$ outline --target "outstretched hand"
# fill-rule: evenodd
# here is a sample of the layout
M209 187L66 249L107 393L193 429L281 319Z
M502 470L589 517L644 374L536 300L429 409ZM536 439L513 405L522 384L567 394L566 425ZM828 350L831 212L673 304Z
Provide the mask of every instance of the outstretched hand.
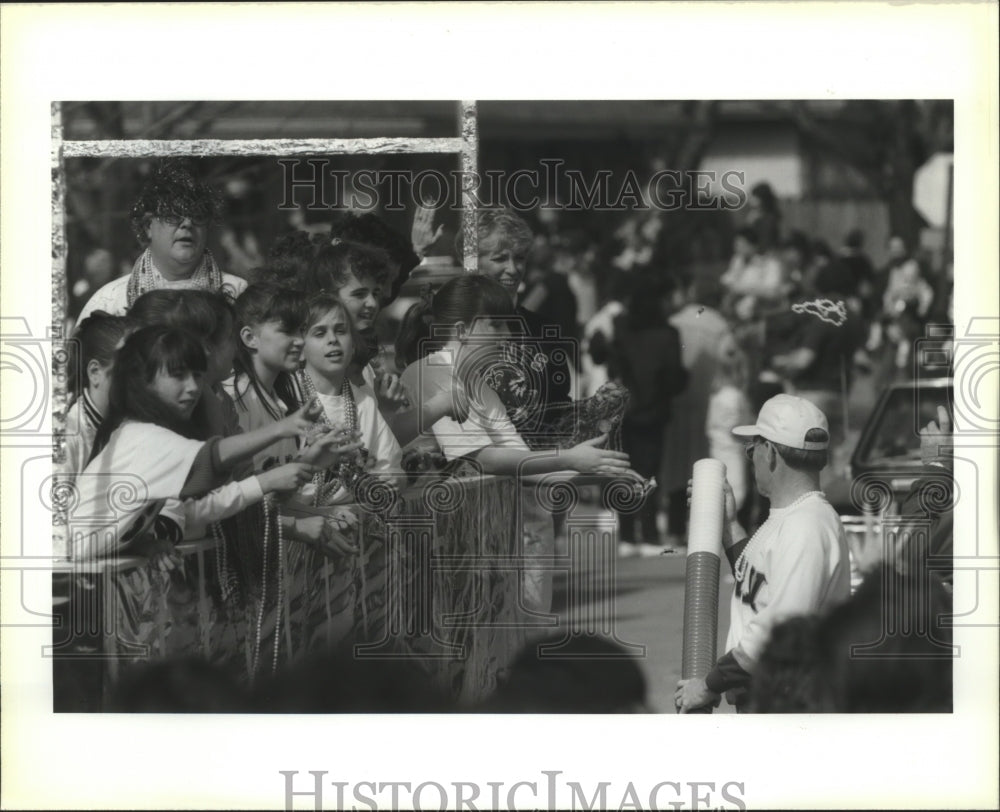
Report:
M630 470L630 461L627 453L601 448L608 441L608 435L604 434L589 440L583 441L566 452L566 458L570 468L581 473L589 473L623 475Z
M318 437L307 448L303 449L299 457L299 461L321 468L330 468L351 460L357 457L362 445L360 435L345 428L338 428Z
M442 236L444 229L444 224L440 224L435 231L433 223L434 217L433 209L418 203L411 232L411 240L415 253L423 257L427 249L432 245Z
M132 551L139 555L147 556L150 567L163 572L169 572L183 568L183 558L171 541L150 534L140 538L132 547Z
M323 548L340 555L352 555L358 553L358 546L355 540L354 530L356 523L345 522L341 516L315 516L296 518L293 525L293 533L300 540Z
M261 488L264 493L274 492L285 493L294 491L309 481L317 470L314 466L301 462L291 462L262 472L256 475Z
M391 414L410 407L411 401L407 388L402 382L398 374L386 372L380 372L375 376L374 388L380 410Z
M951 443L952 431L951 421L947 411L943 406L937 406L937 421L931 421L920 431L920 454L922 462L926 465L935 464L951 467L953 458L953 448Z
M275 425L280 438L294 438L302 435L306 435L313 429L316 422L322 415L323 408L315 394L297 411L279 421Z

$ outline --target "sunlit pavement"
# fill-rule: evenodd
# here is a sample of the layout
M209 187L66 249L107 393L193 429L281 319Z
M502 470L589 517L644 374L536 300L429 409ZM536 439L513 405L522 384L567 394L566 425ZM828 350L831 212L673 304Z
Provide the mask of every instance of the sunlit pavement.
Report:
M574 571L569 575L561 573L556 575L553 610L560 615L561 628L572 627L581 632L588 619L597 619L597 629L636 654L647 681L647 702L657 712L674 713L673 693L681 674L685 585L686 551L682 548L676 552L650 557L615 557L613 581L594 561L573 561ZM718 630L719 654L723 653L728 620L732 581L723 561ZM569 577L575 578L578 589L575 607L569 607ZM716 712L733 713L733 709L724 701ZM609 518L605 510L594 507L595 517ZM645 647L643 652L635 651L637 646Z

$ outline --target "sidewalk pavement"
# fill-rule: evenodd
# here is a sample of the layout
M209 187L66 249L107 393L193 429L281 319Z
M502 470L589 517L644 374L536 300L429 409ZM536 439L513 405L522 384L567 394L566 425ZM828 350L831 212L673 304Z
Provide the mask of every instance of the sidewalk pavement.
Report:
M567 605L570 574L560 573L555 576L553 611L560 615L560 624L581 626L588 619L599 618L598 628L628 650L637 645L645 647L644 655L638 654L647 683L647 703L655 712L674 713L673 692L681 675L686 558L686 551L682 548L676 552L653 557L616 558L613 585L606 575L601 576L594 561L574 562L575 584L588 584L580 598L586 605L583 619L579 607L572 611ZM732 592L732 578L724 561L721 574L718 631L719 654L723 653L729 618L729 602ZM715 713L733 713L734 709L724 701Z

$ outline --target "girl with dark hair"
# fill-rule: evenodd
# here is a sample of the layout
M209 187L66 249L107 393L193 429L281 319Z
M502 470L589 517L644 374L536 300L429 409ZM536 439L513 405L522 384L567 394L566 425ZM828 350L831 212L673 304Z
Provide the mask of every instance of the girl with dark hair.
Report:
M459 321L469 322L480 315L505 320L514 316L515 310L509 294L504 287L484 276L468 275L452 279L440 288L429 301L411 307L404 318L396 344L396 355L408 366L431 353L440 351L448 340L444 332L430 329L436 325L453 325Z
M417 394L420 416L415 425L431 431L448 460L464 457L475 459L486 473L513 475L539 474L560 471L623 473L628 470L627 454L596 448L606 440L605 435L554 454L549 451L531 452L510 421L506 409L488 382L494 369L503 363L497 352L497 342L508 336L508 320L515 314L509 292L499 283L482 275L466 275L451 280L440 288L429 303L417 303L407 312L400 333L400 353L411 361L402 375L402 383Z
M129 549L130 553L157 552L159 564L169 569L173 543L183 538L186 517L194 499L201 503L199 519L219 520L261 500L267 492L294 490L311 476L314 467L303 463L291 463L247 479L224 485L232 469L277 440L306 433L313 423L306 408L259 431L223 438L201 439L202 429L192 420L201 399L201 388L207 365L204 349L194 335L161 325L139 329L128 338L118 355L110 396L110 411L97 436L93 456L78 483L78 501L70 521L70 548L74 558L98 557ZM174 506L161 515L169 500ZM211 494L210 504L200 499Z
M348 213L334 223L331 232L331 238L365 245L384 251L388 260L386 281L382 291L382 306L386 305L396 299L402 286L408 278L413 269L419 264L420 259L410 239L394 230L375 214L369 213L358 215ZM419 221L421 213L428 210L420 208L415 223ZM440 236L441 230L436 233Z
M151 292L140 298L130 312L129 316L139 324L162 324L186 329L201 338L206 349L208 364L207 375L214 383L230 374L236 349L235 332L235 312L231 300L219 293L203 290L160 290Z
M208 363L202 383L204 397L198 417L205 437L220 434L228 436L240 431L238 415L231 400L221 387L222 381L230 375L236 351L235 311L227 299L220 294L195 290L155 290L141 296L130 311L130 317L139 325L163 325L186 330L201 340Z
M81 472L89 459L97 432L108 410L115 355L132 327L128 318L110 315L102 311L95 311L76 328L71 341L76 347L69 360L68 371L73 400L66 413L65 434L66 461L62 472L72 476Z
M379 311L382 290L388 279L389 256L386 252L370 246L343 240L335 239L333 243L320 249L309 268L305 288L313 294L321 291L335 294L347 309L357 330L367 330L372 328Z
M433 440L448 461L471 460L483 473L522 476L570 470L586 473L628 474L628 457L625 453L597 448L606 442L607 434L557 452L545 450L531 451L509 416L492 383L509 364L499 344L509 335L510 319L516 319L512 297L503 284L481 275L466 275L450 280L438 290L430 303L416 303L405 316L400 336L402 357L414 359L402 374L403 384L416 394L419 407L403 414L396 429L408 439L421 433ZM523 526L523 553L526 557L554 555L554 528L552 514L542 508L532 488L523 488L519 496ZM522 570L524 607L532 611L548 612L551 607L552 587L551 570L526 565Z
M254 283L236 300L235 307L239 340L234 359L234 375L223 382L223 388L235 404L241 430L249 431L280 419L297 408L303 399L295 377L300 362L303 343L302 333L307 313L306 296L298 291L286 289L267 283ZM254 459L255 468L264 469L295 458L299 448L290 440L280 446L276 445L266 450L267 454Z

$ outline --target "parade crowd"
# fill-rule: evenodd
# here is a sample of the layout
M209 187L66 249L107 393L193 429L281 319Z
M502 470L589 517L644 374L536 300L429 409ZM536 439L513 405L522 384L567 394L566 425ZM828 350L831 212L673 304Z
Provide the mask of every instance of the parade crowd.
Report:
M848 550L838 516L822 494L821 473L845 442L847 399L856 375L908 376L911 347L928 321L951 319L951 270L935 276L894 237L887 266L877 270L865 253L863 232L853 229L835 249L802 233L784 233L776 200L766 183L754 188L724 273L707 274L661 264L659 213L632 215L607 241L528 222L507 208L477 211L478 274L459 273L435 290L413 291L422 261L436 253L463 257L462 241L443 234L430 209L415 211L411 234L398 233L373 214L340 215L319 235L297 230L278 239L253 267L234 274L207 249L210 229L222 222L219 196L184 162L168 161L154 170L132 211L132 226L143 249L129 274L90 287L75 324L63 475L76 489L73 514L57 542L57 554L75 560L144 554L165 577L182 564L174 546L185 539L238 537L247 545L271 528L275 500L331 508L323 516L280 515L274 533L340 557L356 555L357 488L374 479L402 489L413 470L528 477L564 471L623 477L646 497L641 509L619 516L620 555L649 555L684 546L692 465L707 456L726 463L725 544L735 580L728 651L705 680L681 681L676 707L684 712L717 704L723 693L741 710L878 710L870 673L842 665L832 648L865 624L881 602L876 578L850 599ZM490 710L583 709L544 694L551 674L525 661ZM621 692L580 689L579 702L595 710L643 709L642 673L602 665L601 679ZM526 487L521 512L524 555L553 555L560 523ZM526 566L522 574L526 607L545 613L552 607L552 572ZM936 671L914 695L910 709L940 709L951 701L949 669L946 691ZM108 477L126 472L141 483L142 497L109 512ZM269 706L304 711L308 696L270 684ZM367 685L374 675L358 664L344 679ZM550 352L553 335L579 351ZM569 681L588 685L582 666L570 669ZM126 687L124 706L147 707ZM206 676L203 701L216 694Z

